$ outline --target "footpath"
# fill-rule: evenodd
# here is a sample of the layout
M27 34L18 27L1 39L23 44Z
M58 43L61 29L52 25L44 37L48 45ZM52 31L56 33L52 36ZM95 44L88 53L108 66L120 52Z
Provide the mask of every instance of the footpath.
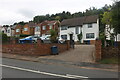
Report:
M118 65L112 64L103 64L95 63L83 62L79 62L65 61L58 59L47 58L45 57L44 59L44 56L38 56L40 57L34 56L25 56L21 55L11 54L3 53L2 56L2 58L7 58L14 59L23 60L37 62L45 63L50 64L65 65L69 66L73 66L82 68L91 69L96 69L100 70L113 71L118 72ZM57 55L51 55L47 57L54 56L54 57Z

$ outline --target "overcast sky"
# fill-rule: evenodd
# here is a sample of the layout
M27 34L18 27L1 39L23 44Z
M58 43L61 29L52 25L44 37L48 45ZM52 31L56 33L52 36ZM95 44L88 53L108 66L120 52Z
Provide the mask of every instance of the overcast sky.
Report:
M113 3L113 0L0 0L0 25L10 25L16 22L23 21L27 22L28 21L33 20L33 17L39 15L52 14L59 13L63 11L68 11L72 13L78 12L80 11L84 11L89 8L92 7L100 8L102 7L106 4L108 4L108 5Z

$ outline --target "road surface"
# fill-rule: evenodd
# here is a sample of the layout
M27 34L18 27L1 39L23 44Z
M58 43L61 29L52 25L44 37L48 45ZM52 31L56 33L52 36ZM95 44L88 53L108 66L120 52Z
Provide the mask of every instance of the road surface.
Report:
M110 71L100 70L90 69L80 68L72 66L66 66L54 64L50 64L37 62L26 61L13 59L2 58L2 64L0 64L1 67L2 65L2 77L5 78L70 78L74 79L89 78L118 78L118 72L114 72Z

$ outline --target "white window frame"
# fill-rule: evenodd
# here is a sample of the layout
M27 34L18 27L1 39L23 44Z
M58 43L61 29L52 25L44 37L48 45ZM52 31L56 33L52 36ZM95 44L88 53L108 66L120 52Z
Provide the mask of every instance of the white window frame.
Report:
M86 39L96 38L95 37L95 33L86 33Z
M46 26L42 26L42 30L46 30Z
M61 35L61 38L67 40L67 35Z
M79 27L77 26L76 25L75 30L76 34L79 34Z
M89 25L88 23L88 28L93 28L91 27L93 26L91 22Z
M40 31L40 27L38 25L35 29L36 32Z
M62 25L61 30L67 30L69 28L67 26L63 26Z
M10 29L9 30L8 28L7 33L10 33Z
M49 25L49 29L52 29L53 25Z
M24 28L24 31L28 31L28 28Z
M16 32L20 32L20 29L16 29Z

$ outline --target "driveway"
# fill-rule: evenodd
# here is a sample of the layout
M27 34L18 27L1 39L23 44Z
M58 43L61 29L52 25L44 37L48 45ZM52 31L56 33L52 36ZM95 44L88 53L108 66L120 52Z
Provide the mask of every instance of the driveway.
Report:
M58 55L43 56L42 56L38 58L52 59L60 60L64 61L75 62L87 62L94 63L95 62L94 58L95 46L93 45L75 45L75 49L71 49L68 51L61 53Z

